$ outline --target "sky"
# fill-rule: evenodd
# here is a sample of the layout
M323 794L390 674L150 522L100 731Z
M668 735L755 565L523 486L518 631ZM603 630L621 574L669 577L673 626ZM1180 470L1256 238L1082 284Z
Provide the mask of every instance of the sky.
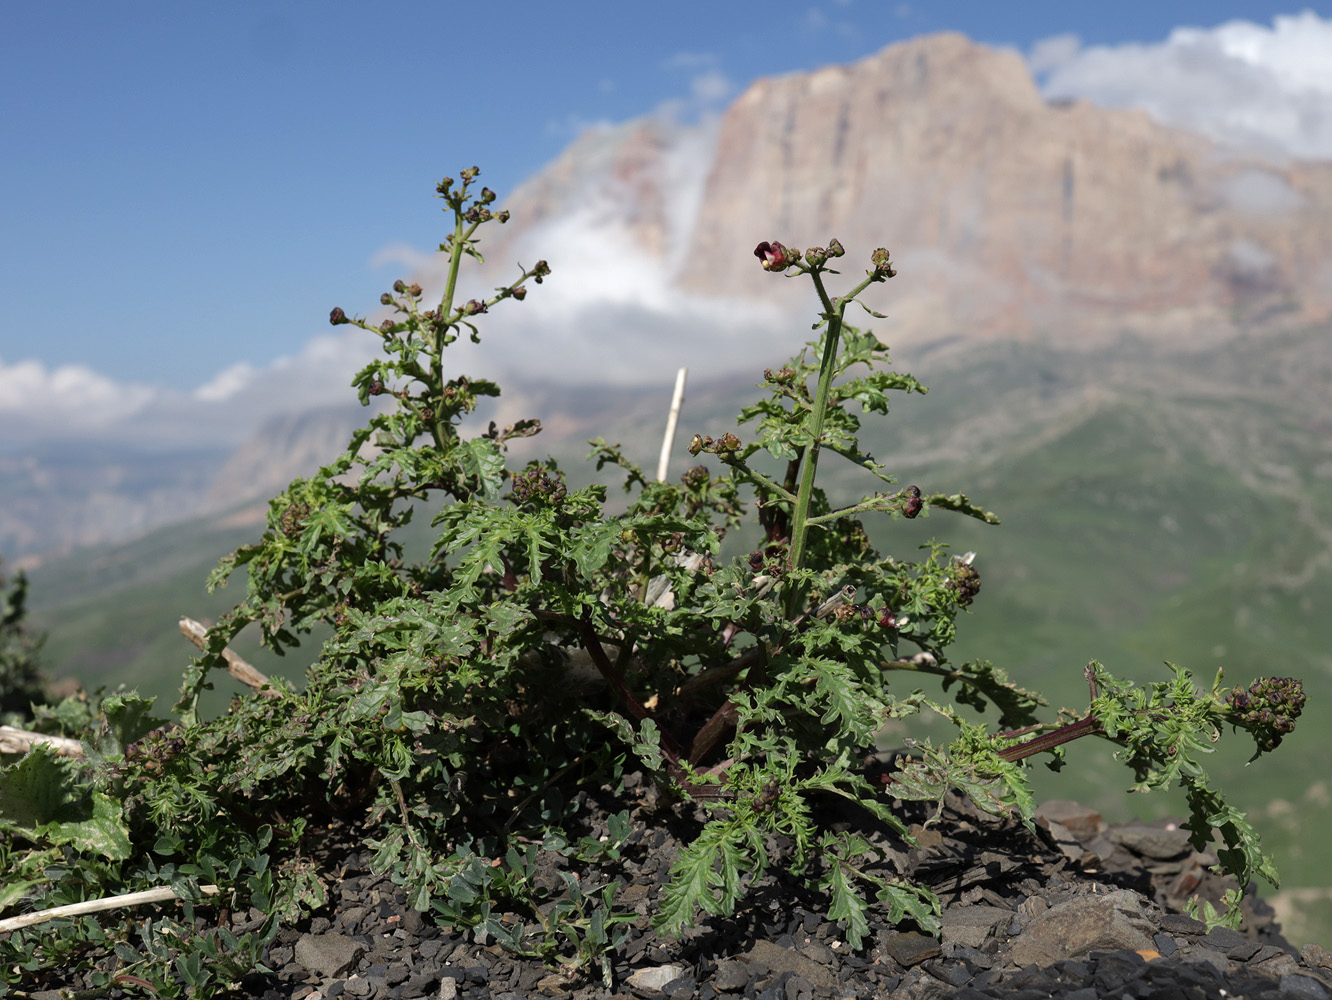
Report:
M946 29L1023 54L1046 94L1145 109L1165 121L1286 156L1332 159L1332 3L1293 5L1222 0L1099 3L834 0L636 4L619 0L459 3L448 0L274 0L221 4L47 0L7 4L0 43L0 451L36 439L238 440L265 413L352 397L345 387L362 358L326 325L330 307L369 313L410 254L434 250L444 231L433 184L473 163L501 199L583 133L651 113L706 124L755 79L862 59L891 43Z

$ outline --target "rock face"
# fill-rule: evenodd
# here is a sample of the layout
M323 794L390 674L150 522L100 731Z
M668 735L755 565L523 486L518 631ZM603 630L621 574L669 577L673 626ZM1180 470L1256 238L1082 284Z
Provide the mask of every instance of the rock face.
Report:
M644 120L584 136L554 164L504 201L516 219L489 255L497 263L519 249L557 261L561 239L586 226L658 261L684 291L754 300L779 298L786 290L759 271L750 251L758 241L775 239L804 248L836 236L861 260L876 246L888 245L904 276L883 299L897 328L923 338L994 336L1097 342L1124 331L1188 347L1252 328L1320 321L1332 315L1332 163L1279 163L1224 149L1201 137L1158 124L1145 113L1045 101L1018 54L986 48L953 33L899 43L855 64L757 81L725 113L715 138ZM559 218L578 221L561 232L550 227Z
M914 301L908 321L931 324L940 333L1030 335L1129 330L1149 334L1224 334L1244 324L1275 319L1318 320L1332 311L1332 163L1282 165L1226 153L1207 140L1157 124L1143 112L1100 109L1087 103L1049 104L1041 97L1021 57L947 33L896 45L853 65L756 82L724 116L682 283L737 294L754 287L747 252L757 236L807 246L836 234L849 249L887 244L910 281L895 291Z

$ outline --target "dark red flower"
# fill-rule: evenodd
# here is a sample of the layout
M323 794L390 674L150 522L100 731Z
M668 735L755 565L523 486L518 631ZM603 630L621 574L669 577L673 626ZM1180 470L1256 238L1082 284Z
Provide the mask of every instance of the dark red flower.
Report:
M790 253L781 243L764 241L755 248L754 254L761 262L764 269L772 271L783 271L793 262Z

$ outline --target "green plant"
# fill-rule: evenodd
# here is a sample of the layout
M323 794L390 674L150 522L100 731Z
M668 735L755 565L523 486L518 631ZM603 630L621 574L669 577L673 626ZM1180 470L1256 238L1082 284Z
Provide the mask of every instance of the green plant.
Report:
M32 705L45 703L44 682L38 657L42 640L33 638L25 626L26 604L28 581L21 569L9 586L0 574L0 716L26 716Z
M620 817L604 842L589 836L578 795L644 771L669 802L701 805L709 817L676 860L655 919L668 932L691 922L697 910L727 915L775 858L774 835L791 845L781 863L806 877L859 948L871 906L934 931L939 901L883 867L867 840L821 822L829 797L850 800L909 843L893 800L937 800L958 787L984 808L1033 815L1023 759L1091 734L1116 743L1142 789L1180 781L1189 789L1195 844L1223 835L1222 863L1245 884L1255 874L1276 880L1254 832L1208 783L1198 759L1224 724L1250 729L1261 754L1295 721L1304 697L1293 682L1269 683L1253 692L1198 692L1183 670L1170 683L1139 690L1091 666L1092 700L1086 717L1039 723L1040 700L986 661L951 664L946 651L982 582L973 561L931 541L914 560L875 551L860 517L914 518L945 509L994 524L998 520L965 497L902 487L858 442L862 415L887 415L892 393L925 393L914 377L886 369L888 351L873 334L846 322L847 307L896 273L886 250L875 250L865 276L838 297L825 284L844 252L838 241L800 253L767 241L754 251L768 272L811 280L821 307L813 341L781 369L764 371L765 397L739 414L753 437L695 435L690 453L713 456L673 483L652 481L613 444L593 442L596 470L616 469L628 499L613 513L603 484L574 489L551 459L509 468L507 443L540 432L534 419L468 436L462 425L500 387L450 371L444 351L463 334L477 341L482 316L551 273L541 260L484 300L455 301L464 260L481 258L477 229L507 219L472 169L437 186L454 226L441 249L449 262L439 302L402 280L380 299L393 315L377 324L333 309L332 324L354 324L380 340L385 354L353 379L362 403L381 403L338 459L272 500L263 537L222 560L211 585L245 568L247 595L209 632L208 649L186 672L176 728L161 728L134 699L108 702L106 730L85 765L63 765L58 780L78 802L112 803L117 849L93 867L105 884L159 880L168 856L201 856L223 892L255 894L278 920L321 904L324 890L306 854L316 830L337 819L368 823L376 867L408 888L410 905L487 934L510 948L578 968L605 962L625 929L613 879L592 888L561 867L572 859L614 855L628 834ZM281 652L318 626L330 630L300 689L281 682L207 720L197 704L228 644L249 624ZM928 708L957 728L947 745L913 742L884 785L870 781L863 764L885 726ZM873 479L877 491L838 506L818 484L824 455L844 459ZM407 552L400 530L420 515L438 530L428 553ZM892 679L932 674L953 702L894 690ZM51 829L9 823L38 850L52 850ZM175 956L197 978L210 951L203 945ZM263 857L263 885L247 881L239 859ZM998 712L994 730L963 715L962 708ZM35 893L40 887L31 863L10 860ZM67 840L60 849L87 854L94 848Z

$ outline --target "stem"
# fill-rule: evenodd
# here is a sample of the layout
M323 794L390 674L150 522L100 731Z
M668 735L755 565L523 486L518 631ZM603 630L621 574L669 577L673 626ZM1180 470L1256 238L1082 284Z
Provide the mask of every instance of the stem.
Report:
M1097 732L1100 727L1099 722L1092 714L1084 718L1022 743L999 751L998 755L1006 761L1013 762L1050 750L1058 746Z
M846 299L839 299L835 305L829 298L818 271L813 269L810 273L824 307L826 326L819 376L809 422L810 443L805 456L792 516L789 566L794 572L802 567L809 526L809 511L817 470L817 466L836 357ZM786 610L789 617L798 613L802 599L801 589L793 583L786 592Z
M435 407L435 415L431 422L432 435L438 448L443 452L450 427L449 423L443 416L445 409L442 395L444 382L442 356L445 343L442 328L437 328L429 334L431 378L430 392L439 395ZM452 314L458 276L464 254L463 248L470 233L466 228L460 202L454 205L455 227L449 255L449 268L445 289L437 313L438 319L442 321Z

